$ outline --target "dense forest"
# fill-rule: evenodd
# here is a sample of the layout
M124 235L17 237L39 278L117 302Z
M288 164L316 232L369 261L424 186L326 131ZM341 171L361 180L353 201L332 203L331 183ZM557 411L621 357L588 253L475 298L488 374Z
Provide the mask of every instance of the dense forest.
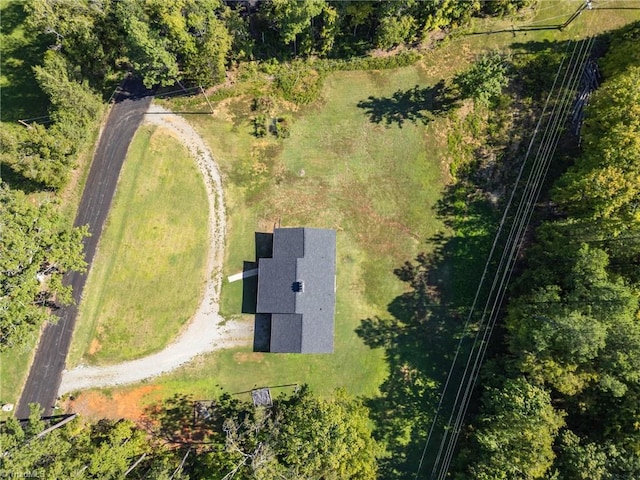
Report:
M591 99L582 131L582 151L574 163L556 182L551 193L552 211L536 230L534 243L527 249L524 269L513 285L504 326L503 353L487 363L484 374L480 409L467 427L465 443L458 459L458 478L561 479L631 479L640 477L640 113L640 25L635 24L612 37L609 54L601 60L603 82Z
M100 87L116 72L131 71L142 78L146 86L171 85L183 80L209 86L224 79L227 67L243 60L281 60L311 56L342 58L364 54L375 48L387 49L424 40L434 30L451 28L468 21L471 16L510 13L530 4L530 0L501 0L490 2L471 0L446 0L438 2L422 2L415 0L387 1L338 1L312 0L304 2L289 0L275 0L262 2L207 0L180 0L173 2L150 0L129 0L93 2L33 0L26 4L29 28L35 35L46 35L55 50L61 52L70 63L80 69L81 77Z
M455 463L455 478L631 479L640 477L640 176L640 25L636 24L610 37L609 53L601 61L604 82L591 100L582 133L582 152L552 190L548 218L538 226L519 278L514 284L498 350L484 368L480 405L466 427ZM64 271L84 268L80 243L87 231L65 227L52 201L34 205L22 191L54 191L63 187L76 163L77 153L102 115L104 102L127 72L139 77L148 88L182 83L209 86L225 82L228 73L244 62L256 63L260 72L273 75L280 94L290 93L278 67L285 64L288 74L306 61L325 60L326 69L393 66L419 58L403 53L382 61L365 56L373 49L388 49L425 40L433 31L453 29L475 15L506 15L532 3L528 0L358 1L312 1L226 2L215 0L105 0L98 2L32 0L25 3L27 35L47 46L32 73L49 100L49 122L4 126L0 132L0 163L11 172L12 184L0 187L0 221L3 229L0 264L0 349L11 349L36 333L56 305L71 299L61 281ZM2 426L0 472L22 472L46 478L118 478L130 468L129 478L279 478L377 478L380 459L389 457L386 432L375 431L365 404L338 391L332 400L317 399L304 387L294 395L277 399L272 409L259 409L224 395L194 416L194 406L187 397L149 411L145 430L127 421L90 423L79 418L40 437L45 427L37 410L25 425L11 419ZM485 103L493 101L507 83L504 58L488 54L454 82L459 95ZM303 103L309 99L291 94L288 99ZM391 413L386 421L404 429Z

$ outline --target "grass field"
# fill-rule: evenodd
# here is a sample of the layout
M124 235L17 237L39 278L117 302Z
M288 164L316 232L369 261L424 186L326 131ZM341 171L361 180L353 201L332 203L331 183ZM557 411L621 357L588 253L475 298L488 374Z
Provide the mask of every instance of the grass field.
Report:
M144 125L135 136L122 171L113 205L102 235L94 267L89 274L68 364L73 365L81 361L93 363L108 363L139 357L161 349L169 341L176 336L181 327L196 310L205 278L208 226L208 207L205 189L200 172L180 141L162 129Z
M438 115L428 111L435 84L458 73L480 52L495 48L523 51L548 47L551 41L578 38L620 26L640 14L621 9L595 17L595 12L586 12L567 29L511 31L511 20L481 20L437 49L426 52L422 64L393 71L335 73L326 78L320 102L298 109L277 100L269 115L292 117L290 138L281 141L269 136L257 140L252 134L251 96L238 96L214 104L215 115L187 116L209 144L223 172L228 223L224 276L242 271L243 262L255 260L254 232L270 231L276 226L307 225L338 230L338 283L335 354L324 356L273 355L251 352L250 346L208 354L189 365L152 382L159 387L147 400L166 398L176 393L190 393L201 398L215 397L221 387L230 392L241 392L260 385L278 385L305 382L322 395L330 395L334 388L343 386L356 395L374 395L386 373L386 363L381 350L370 350L354 332L361 319L376 315L387 315L387 304L404 290L392 271L421 251L429 251L434 245L429 239L446 229L433 211L448 179L448 133L451 123L446 111ZM529 13L522 22L534 26L560 24L582 3L577 1L543 2L536 13ZM242 282L222 286L222 313L228 318L243 318L250 324L251 316L241 316ZM456 283L477 282L474 272L457 269L465 278L456 278ZM203 100L201 105L188 102L189 109L208 110ZM185 107L180 101L167 103L177 109ZM612 2L612 6L627 7L629 2ZM135 387L119 391L134 391Z
M218 104L215 116L195 116L190 119L210 145L224 173L228 223L225 276L240 271L244 261L255 260L254 232L269 231L276 225L333 228L338 232L338 287L336 317L335 353L331 355L272 355L252 352L249 346L206 355L190 365L162 378L162 396L185 391L204 398L218 395L217 384L232 392L245 391L257 385L309 383L315 392L328 396L338 386L358 395L374 395L386 374L383 352L367 348L355 332L361 320L373 315L385 315L387 304L404 289L392 271L418 252L429 248L426 241L444 228L432 211L447 178L445 165L432 146L447 141L436 130L441 119L434 117L432 121L376 122L368 108L360 103L370 101L384 106L393 99L393 93L411 91L417 84L427 88L439 80L426 77L421 67L410 67L398 71L381 73L347 72L332 76L325 86L322 103L299 111L288 110L287 104L277 107L294 116L289 140L281 141L273 138L257 139L251 135L249 98L235 98ZM223 286L222 311L227 318L241 316L242 286L239 282ZM249 325L253 317L245 316Z
M606 2L609 10L585 12L563 32L553 27L566 19L583 1L541 2L537 12L528 14L522 23L533 27L551 25L547 30L513 29L511 20L479 19L434 50L426 51L422 64L393 71L373 72L342 72L328 76L319 102L299 110L281 102L275 105L273 115L291 115L291 137L283 141L268 136L260 140L252 136L250 97L236 97L215 104L214 116L187 116L208 142L224 174L228 227L224 276L240 271L244 261L254 261L254 231L269 231L276 225L288 226L301 225L334 228L338 231L338 288L336 326L336 354L324 356L272 355L251 352L249 347L208 354L169 375L152 381L160 387L150 398L166 398L175 393L190 393L205 399L216 395L220 386L233 393L259 386L305 382L322 395L329 395L335 387L344 386L353 394L374 395L387 370L382 350L369 350L354 332L361 319L376 315L387 315L386 305L405 288L392 271L420 251L433 248L428 239L445 229L432 211L448 178L447 115L426 114L411 122L411 91L429 96L433 86L464 68L480 52L495 48L508 49L520 54L549 47L551 42L578 38L612 29L640 17L640 11L629 10L636 2L624 1ZM221 311L227 317L241 317L242 283L224 284ZM467 271L468 279L475 281L473 272Z

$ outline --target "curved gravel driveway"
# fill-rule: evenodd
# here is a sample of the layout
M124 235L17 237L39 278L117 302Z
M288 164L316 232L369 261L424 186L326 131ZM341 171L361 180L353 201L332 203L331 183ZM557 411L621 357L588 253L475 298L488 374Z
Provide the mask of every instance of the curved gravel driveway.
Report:
M203 175L206 187L209 205L209 219L210 241L207 265L208 276L202 300L195 314L175 341L162 351L143 358L114 365L99 367L82 365L63 373L58 395L89 388L119 385L136 382L170 371L191 360L198 355L218 349L249 342L252 334L247 326L231 321L226 321L219 315L219 298L222 279L222 270L226 221L221 178L216 164L206 144L193 128L184 119L157 105L151 104L145 118L145 122L155 124L171 130L186 146L195 160Z

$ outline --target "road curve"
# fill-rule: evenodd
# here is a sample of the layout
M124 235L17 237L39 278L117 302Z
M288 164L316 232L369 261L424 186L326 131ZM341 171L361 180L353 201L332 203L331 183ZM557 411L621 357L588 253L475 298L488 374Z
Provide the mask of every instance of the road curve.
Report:
M218 349L244 343L250 340L251 333L246 326L232 321L226 322L219 314L219 298L222 279L226 224L224 200L221 177L218 168L208 147L192 126L181 117L156 105L151 105L144 121L155 124L172 131L180 141L184 143L201 171L206 186L209 208L209 251L207 263L207 278L201 302L195 314L174 342L160 352L138 359L108 366L80 366L68 371L63 372L59 395L83 389L118 385L136 382L168 372L191 360L197 355Z
M151 102L151 97L136 97L143 92L140 86L135 80L130 79L125 82L109 114L98 144L83 193L74 226L88 225L91 236L84 240L85 260L90 268L104 224L110 207L120 171L130 143ZM66 360L77 315L77 306L80 301L86 280L86 273L70 272L63 279L66 285L72 285L74 305L60 309L57 313L59 319L56 324L47 324L41 334L33 362L15 412L16 417L21 419L29 417L29 403L39 403L46 417L51 415L56 398Z

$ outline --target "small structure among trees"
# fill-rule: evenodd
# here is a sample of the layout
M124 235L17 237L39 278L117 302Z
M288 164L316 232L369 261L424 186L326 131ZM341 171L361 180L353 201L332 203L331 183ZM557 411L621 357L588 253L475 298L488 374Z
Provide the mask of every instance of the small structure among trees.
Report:
M267 407L272 407L273 403L270 391L270 389L265 387L266 388L260 388L252 390L251 393L253 404L256 407L262 406Z

